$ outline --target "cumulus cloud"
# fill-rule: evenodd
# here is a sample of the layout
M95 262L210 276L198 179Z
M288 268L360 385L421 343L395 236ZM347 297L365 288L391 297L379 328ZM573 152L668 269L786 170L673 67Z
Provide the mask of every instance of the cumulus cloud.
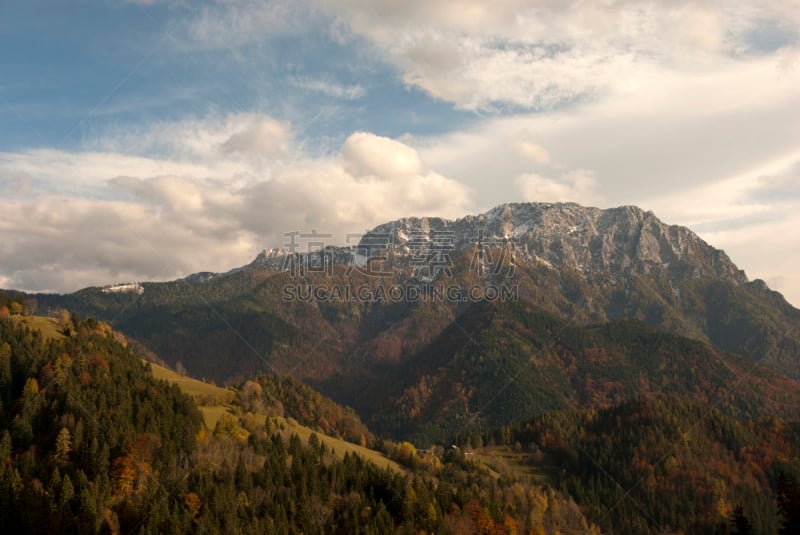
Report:
M345 244L348 234L361 233L374 225L407 215L442 215L453 218L469 212L472 202L469 188L428 168L414 148L398 141L365 132L353 133L335 154L313 158L292 147L291 159L268 159L275 144L259 145L260 141L282 139L291 147L290 127L266 117L233 117L177 123L152 131L142 144L154 143L159 129L176 151L162 158L138 156L116 152L74 152L48 151L45 159L38 151L0 154L0 174L27 172L43 191L48 184L55 193L39 192L0 199L0 275L4 286L35 290L74 290L83 286L116 282L173 278L204 270L224 271L248 262L263 247L281 247L286 232L318 230L332 235L331 244ZM76 192L75 186L86 169L91 177L92 195ZM105 141L108 146L125 146L120 140ZM181 132L190 139L174 139L175 132ZM58 176L67 176L66 182L58 183Z
M416 150L400 142L384 137L374 135L369 133L360 132L349 136L342 149L342 155L345 167L357 178L372 177L400 177L418 174L422 169L422 162Z
M272 156L286 151L287 145L291 137L291 129L287 123L263 117L252 121L248 124L239 127L220 147L221 151L225 153L233 153L250 154L264 156Z

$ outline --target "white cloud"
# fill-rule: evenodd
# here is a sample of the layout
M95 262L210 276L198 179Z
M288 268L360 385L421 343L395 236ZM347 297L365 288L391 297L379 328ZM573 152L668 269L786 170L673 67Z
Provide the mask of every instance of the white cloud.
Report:
M101 136L86 142L88 149L104 153L119 153L141 155L159 155L170 161L214 163L220 161L220 153L238 153L251 156L273 156L291 151L293 139L291 124L259 113L232 113L223 115L210 114L201 118L188 118L177 121L154 121L139 127L121 127L103 132Z
M399 68L406 83L421 88L433 96L469 110L548 109L583 98L595 98L627 91L652 69L713 71L724 60L764 51L766 43L759 42L756 30L763 24L778 24L796 28L800 20L800 9L785 2L714 1L699 5L689 2L641 2L615 1L597 3L506 0L497 2L441 0L437 1L373 2L369 0L325 0L321 2L351 33L370 39L391 63ZM786 30L782 41L769 46L797 47L799 34Z
M97 188L121 172L135 172L142 175L168 174L202 176L208 173L209 169L203 164L186 161L159 159L122 153L90 150L83 152L73 153L52 149L34 149L15 153L0 153L0 176L26 176L29 184L28 193L39 195L46 193L81 194L94 196L98 193ZM229 172L243 167L235 163L220 163L220 167L227 167Z
M549 152L545 148L531 140L520 137L512 140L511 142L513 146L519 154L539 164L549 164L551 160ZM520 135L525 136L524 132Z
M296 76L291 78L291 83L296 87L305 90L318 93L338 99L351 100L356 100L361 98L366 95L366 89L362 86L357 84L349 85L343 85L333 81L322 78L313 78L301 76Z
M203 119L195 118L171 122L158 121L140 127L108 129L102 137L86 141L83 151L69 152L52 149L34 149L12 153L0 153L0 180L9 194L19 195L26 191L30 194L52 193L97 196L109 196L109 191L101 189L110 178L120 175L147 177L168 175L200 180L221 178L229 182L230 187L240 186L249 181L266 179L277 169L301 157L289 123L258 114L238 113L223 116L213 115ZM12 191L11 184L18 184Z
M637 91L569 109L488 119L470 129L414 141L425 161L441 172L466 182L490 205L502 200L512 200L497 182L500 176L507 185L513 177L528 173L550 176L552 165L564 170L585 169L593 171L608 203L631 204L648 197L682 192L699 184L717 181L782 157L800 147L800 92L800 69L786 72L778 70L779 58L766 57L746 64L729 63L721 72L679 74L654 71L641 81ZM524 148L524 141L546 149L549 162L529 157Z
M342 154L345 167L357 178L372 177L401 177L420 173L422 169L422 162L416 150L398 141L364 132L352 134L347 140L342 149Z
M249 44L253 42L296 33L306 28L306 21L312 14L307 3L288 0L217 0L201 7L187 19L184 38L187 44L204 48L233 48Z
M264 117L258 118L251 118L251 123L240 127L220 146L220 150L225 153L231 153L250 154L260 156L272 156L285 152L291 137L291 129L287 123Z
M0 154L0 176L17 176L24 171L39 188L36 192L0 199L0 275L4 285L21 289L71 291L90 284L172 278L203 270L223 271L249 262L261 248L283 246L285 232L316 229L333 235L332 243L344 244L348 233L358 233L390 219L413 215L461 216L471 210L470 190L462 184L428 169L414 148L398 141L365 132L351 134L337 154L313 159L295 148L289 136L290 126L261 116L232 116L159 125L130 147L136 150L152 145L170 146L171 153L162 157L145 157L116 152L87 152L38 151ZM129 135L103 143L110 147L124 147ZM287 147L278 159L272 149L277 138ZM265 147L257 144L271 139Z
M598 183L593 173L587 170L579 169L562 174L558 179L549 178L533 173L526 173L516 178L515 182L522 194L522 198L526 201L535 202L572 202L592 206L601 203L604 199L597 193Z

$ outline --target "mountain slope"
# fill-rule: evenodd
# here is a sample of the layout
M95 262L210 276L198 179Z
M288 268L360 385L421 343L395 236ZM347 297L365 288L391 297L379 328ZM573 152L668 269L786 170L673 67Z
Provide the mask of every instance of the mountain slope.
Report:
M238 381L262 371L294 375L341 403L369 408L370 384L406 384L412 367L426 354L441 367L461 374L454 362L460 347L474 338L507 339L514 364L492 370L489 359L471 381L494 377L491 389L515 396L510 373L547 345L531 327L521 337L501 325L498 335L485 332L480 319L464 320L491 310L480 303L516 304L536 317L541 310L577 329L625 319L639 320L662 331L690 338L759 362L789 377L800 380L800 312L759 281L750 282L725 254L709 245L687 229L662 223L653 215L632 206L603 210L572 204L505 204L483 214L452 221L435 218L410 218L381 225L363 237L358 247L350 249L329 247L315 252L266 250L252 264L225 274L202 274L167 283L141 283L141 292L91 288L65 296L35 295L40 308L61 306L106 319L175 366L178 361L193 375L221 382ZM603 387L609 392L592 400L599 388L593 375L563 373L570 365L557 350L545 353L550 384L532 378L526 396L540 396L543 407L560 407L596 402L614 402L643 390L631 387L636 372L653 380L658 371L620 359L631 373L619 387L612 376ZM679 380L671 389L690 391L692 362L683 354L672 372ZM611 355L631 353L606 341L592 342ZM697 354L723 355L718 351L704 348ZM573 358L590 359L577 350L569 351ZM437 339L438 353L424 352ZM391 299L393 288L404 292L399 299ZM439 340L447 328L451 342ZM452 380L470 391L471 383ZM508 294L490 294L499 288L509 290ZM715 371L702 367L706 378ZM775 374L774 385L784 380Z
M372 423L373 428L394 436L416 436L419 440L447 442L487 426L504 425L550 411L576 407L606 407L643 395L673 394L743 419L772 416L800 418L800 382L747 359L687 338L660 332L636 320L619 320L591 327L577 326L525 303L475 304L418 353L361 393L355 405Z
M243 386L240 403L232 403L232 414L221 420L212 434L201 425L201 416L191 399L174 386L154 379L146 366L94 320L73 321L74 332L68 337L46 340L40 333L0 317L0 519L5 532L14 533L380 533L464 533L478 530L553 533L559 528L597 534L572 500L552 489L497 480L479 466L443 452L423 457L408 443L392 448L408 469L383 468L349 451L335 453L330 446L339 442L309 432L301 439L299 426L281 418L267 418L253 409L276 400L272 394L300 395L304 404L296 407L285 397L284 404L292 410L318 409L326 415L337 412L300 384L264 381L266 394L253 384Z

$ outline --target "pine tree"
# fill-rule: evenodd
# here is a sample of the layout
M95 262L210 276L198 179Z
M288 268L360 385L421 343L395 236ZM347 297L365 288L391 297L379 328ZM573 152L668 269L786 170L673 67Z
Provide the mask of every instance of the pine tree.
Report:
M5 404L10 403L10 397L11 393L10 389L12 376L11 371L11 347L7 342L3 342L0 346L0 393Z
M753 531L752 525L744 514L742 505L738 504L734 510L732 521L734 531L732 535L752 535Z
M61 485L59 497L62 504L68 504L75 494L74 487L68 474L65 474L62 480Z
M777 477L778 497L778 501L779 507L783 516L783 524L779 535L791 535L800 533L800 489L796 480L782 473Z

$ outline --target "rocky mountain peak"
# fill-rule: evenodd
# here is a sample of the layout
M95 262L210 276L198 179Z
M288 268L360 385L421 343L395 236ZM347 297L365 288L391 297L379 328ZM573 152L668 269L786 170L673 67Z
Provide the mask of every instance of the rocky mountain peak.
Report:
M401 219L377 226L362 238L359 249L364 255L387 249L397 254L414 254L431 248L437 240L455 251L467 251L479 245L511 247L518 261L547 263L557 269L569 268L587 272L605 272L617 275L624 275L632 272L646 274L655 268L665 269L671 277L689 277L716 276L738 284L748 282L744 272L738 269L724 252L709 245L688 228L663 223L651 212L632 206L601 209L570 203L506 203L493 208L485 213L452 220L430 217Z

